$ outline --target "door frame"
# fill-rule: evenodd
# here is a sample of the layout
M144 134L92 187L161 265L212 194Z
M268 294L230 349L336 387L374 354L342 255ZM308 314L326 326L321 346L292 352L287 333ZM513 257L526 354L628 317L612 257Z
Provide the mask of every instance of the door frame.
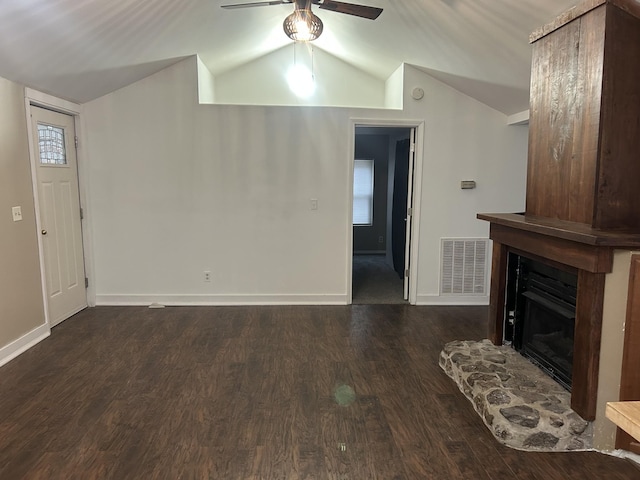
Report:
M47 109L73 117L76 136L78 137L80 146L84 143L84 139L80 121L81 105L28 88L25 88L25 103L31 172L32 188L35 206L35 213L37 233L41 230L41 217L37 176L38 152L34 152L34 134L31 119L31 107L33 106ZM93 261L91 253L91 235L89 224L86 220L90 215L86 192L87 174L84 164L85 156L81 148L76 148L76 155L78 174L78 184L80 199L80 204L83 210L82 231L83 254L85 266L85 276L89 279L93 278ZM44 306L45 322L51 328L47 291L43 239L41 235L37 235L38 251L40 264L41 286ZM88 306L95 306L95 287L90 280L86 293Z
M346 282L347 286L347 304L352 305L353 299L353 183L355 152L355 143L356 127L406 128L415 130L415 162L412 181L413 187L413 204L409 258L410 263L409 278L409 304L416 305L417 301L418 257L418 252L420 224L420 207L421 203L424 147L424 136L425 120L402 120L359 118L349 118L348 171L348 181L347 187L349 206L347 214Z

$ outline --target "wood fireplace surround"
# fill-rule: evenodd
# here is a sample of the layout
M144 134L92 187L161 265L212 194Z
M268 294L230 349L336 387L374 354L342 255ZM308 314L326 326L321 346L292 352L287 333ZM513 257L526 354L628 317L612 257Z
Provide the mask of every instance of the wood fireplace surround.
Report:
M526 209L524 213L478 214L478 219L490 221L490 237L493 243L488 339L497 344L502 344L505 315L505 290L507 279L507 257L511 252L576 273L578 278L572 388L572 408L587 421L595 419L605 275L612 271L614 249L640 249L640 84L634 71L640 63L640 4L633 0L586 0L531 34L532 57Z

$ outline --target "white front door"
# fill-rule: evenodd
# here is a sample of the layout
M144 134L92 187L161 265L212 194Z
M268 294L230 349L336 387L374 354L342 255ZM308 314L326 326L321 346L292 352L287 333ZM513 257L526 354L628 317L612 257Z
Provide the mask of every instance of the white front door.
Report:
M404 286L403 290L404 300L409 300L409 286L410 257L413 208L413 180L415 164L415 137L416 129L412 127L410 137L408 175L407 198L406 228L405 243L405 255Z
M36 173L38 189L40 220L40 232L42 239L49 322L50 326L54 326L87 306L78 181L75 141L74 117L32 106L31 115L34 149L36 156Z

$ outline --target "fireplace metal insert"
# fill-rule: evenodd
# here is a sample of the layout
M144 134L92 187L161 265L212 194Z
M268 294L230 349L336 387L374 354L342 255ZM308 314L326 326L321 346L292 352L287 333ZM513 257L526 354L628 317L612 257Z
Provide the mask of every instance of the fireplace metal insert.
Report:
M509 263L507 306L508 316L505 323L505 341L511 343L514 348L548 374L569 391L571 390L577 285L577 276L574 272L565 271L526 257L512 254Z

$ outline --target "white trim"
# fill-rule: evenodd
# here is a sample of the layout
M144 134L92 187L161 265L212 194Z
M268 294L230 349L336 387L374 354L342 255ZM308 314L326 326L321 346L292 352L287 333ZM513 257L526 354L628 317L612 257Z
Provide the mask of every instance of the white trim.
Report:
M349 166L347 191L349 206L347 214L347 246L346 250L347 258L346 264L347 268L347 290L348 304L352 304L352 293L353 285L352 281L353 231L353 172L355 156L355 138L357 126L385 127L415 129L415 162L413 176L413 212L411 228L410 270L409 287L409 304L418 305L417 285L418 281L418 252L420 224L420 211L422 191L423 173L425 120L418 120L357 118L353 117L349 119L348 154L347 165Z
M79 114L81 110L81 106L79 104L62 99L27 87L25 90L25 96L31 103L74 116Z
M489 305L489 296L486 295L482 296L472 296L448 295L422 294L417 297L416 305L441 305L462 306L466 305L470 306L474 305L479 306L484 306Z
M531 111L527 110L525 111L510 115L507 118L507 125L515 126L518 125L528 125L529 121L530 112Z
M0 367L4 365L49 336L51 331L47 323L39 326L10 343L0 349Z
M618 449L607 451L609 450L602 450L594 449L590 451L594 451L609 455L620 458L626 459L634 462L638 468L640 466L640 455L631 452L626 450Z
M92 211L89 192L91 191L89 180L90 178L88 165L89 163L89 154L87 150L84 146L88 145L87 138L82 115L78 115L74 117L75 119L76 136L79 138L79 145L76 151L80 200L83 211L83 218L81 221L83 246L85 269L85 275L89 280L89 285L86 291L87 301L88 306L92 307L95 306L96 285L95 276L95 269L93 249Z
M36 225L36 232L40 232L42 223L41 221L38 184L36 172L38 159L33 147L34 135L31 118L31 101L29 97L25 95L25 104L27 124L28 148L29 153L33 196L34 200L34 205ZM44 317L47 326L50 326L48 302L48 291L46 283L46 275L44 263L44 248L41 235L37 233L37 240L40 272L41 288L43 303Z
M102 306L124 306L129 305L134 306L155 304L177 306L189 306L193 305L216 306L268 305L347 305L347 295L337 294L278 295L262 294L253 295L235 294L221 295L199 294L163 294L155 295L151 294L117 295L107 294L103 295L97 294L96 299L96 304Z
M355 148L356 122L350 118L349 127L350 131L347 140L347 150L348 154L347 163L348 167L347 176L347 228L346 263L346 285L347 289L346 296L348 305L352 305L353 275L353 194L354 172Z

